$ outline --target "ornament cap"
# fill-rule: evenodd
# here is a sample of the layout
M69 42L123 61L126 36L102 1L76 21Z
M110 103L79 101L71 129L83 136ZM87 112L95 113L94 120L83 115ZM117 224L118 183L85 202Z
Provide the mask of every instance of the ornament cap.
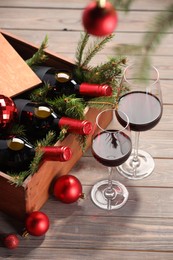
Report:
M84 199L86 199L86 194L84 193L83 192L79 198Z
M106 0L97 0L97 6L101 8L105 8L106 4Z

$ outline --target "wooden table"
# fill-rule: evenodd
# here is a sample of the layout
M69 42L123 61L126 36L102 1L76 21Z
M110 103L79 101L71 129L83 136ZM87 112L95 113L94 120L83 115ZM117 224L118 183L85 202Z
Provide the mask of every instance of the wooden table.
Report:
M89 150L69 173L78 177L82 184L86 196L86 200L80 200L76 203L67 205L50 198L42 209L50 218L51 226L45 237L37 237L21 238L19 247L15 250L9 250L0 246L0 259L54 259L75 260L82 259L87 260L91 259L98 260L146 259L169 260L173 259L173 161L173 35L172 28L166 34L156 52L152 54L152 62L159 70L163 95L164 109L163 116L159 124L152 130L142 133L140 139L140 147L151 153L155 160L155 169L151 176L139 181L132 181L122 178L117 172L114 177L126 185L129 191L129 200L123 208L109 212L99 209L91 202L90 195L91 186L99 180L106 178L106 169L94 160ZM11 0L0 0L0 28L22 37L29 41L39 45L47 33L49 40L49 49L74 60L76 47L82 30L81 19L82 10L89 1L73 0L60 1L56 0L37 0L33 1ZM119 17L119 24L113 41L93 60L93 64L103 61L109 56L114 55L114 46L120 43L139 43L145 31L147 31L150 19L166 6L172 0L145 0L147 1L137 0L133 4L129 13L125 15L123 11L118 11ZM17 232L16 221L0 212L0 232Z

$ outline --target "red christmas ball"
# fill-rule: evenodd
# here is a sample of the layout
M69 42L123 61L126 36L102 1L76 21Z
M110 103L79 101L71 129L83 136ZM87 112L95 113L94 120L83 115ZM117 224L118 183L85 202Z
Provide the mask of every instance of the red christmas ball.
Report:
M45 234L49 228L49 219L45 213L38 211L34 211L28 215L25 222L25 226L27 231L30 235L37 236L41 236Z
M60 177L56 180L56 181L54 185L53 192L55 198L65 203L72 203L77 201L81 196L82 199L83 195L82 190L82 186L80 182L75 176L71 175L65 175Z
M18 235L12 234L7 234L9 235L5 236L3 240L4 246L8 248L9 249L13 249L17 248L19 244L19 240L17 236Z
M99 4L95 1L96 2L92 2L84 9L83 13L82 18L83 25L87 33L91 34L95 36L100 36L98 37L106 36L112 33L117 25L118 19L117 14L113 6L110 2L106 2L104 6L99 6Z
M11 125L15 120L17 116L17 109L15 104L12 99L3 95L0 95L0 129L2 129L10 127Z

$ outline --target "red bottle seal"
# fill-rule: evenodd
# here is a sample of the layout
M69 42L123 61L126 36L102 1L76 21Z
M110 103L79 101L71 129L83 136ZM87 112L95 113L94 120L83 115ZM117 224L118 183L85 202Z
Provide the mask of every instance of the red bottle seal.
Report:
M98 97L101 96L111 96L112 94L112 89L109 85L105 84L102 85L96 84L82 83L80 86L80 94L83 95Z
M92 129L92 123L86 120L79 120L65 117L61 117L63 118L60 118L59 122L59 126L61 127L66 126L68 127L68 132L74 132L78 134L85 135L89 135L91 133Z
M45 160L50 161L61 161L61 162L70 160L72 156L72 152L70 148L66 146L47 146L39 148L44 152L44 155L43 156Z

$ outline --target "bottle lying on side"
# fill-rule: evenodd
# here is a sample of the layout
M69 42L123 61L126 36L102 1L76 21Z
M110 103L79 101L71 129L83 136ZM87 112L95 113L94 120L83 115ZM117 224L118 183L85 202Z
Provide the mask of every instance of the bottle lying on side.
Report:
M52 88L49 94L50 97L60 96L63 94L68 95L75 94L78 96L96 97L103 96L111 96L112 94L112 89L109 85L105 84L93 84L84 82L80 84L77 81L73 76L71 72L67 70L60 70L50 67L41 66L37 66L33 68L34 71L37 75L42 81L42 82L49 83Z
M31 100L19 99L14 100L18 111L19 121L22 125L24 125L29 136L33 137L40 138L44 137L47 132L51 130L55 131L58 133L61 129L63 127L67 127L67 131L69 132L76 133L82 135L87 135L91 133L92 129L92 123L87 120L79 120L71 118L60 116L59 116L55 113L51 107L46 104L45 104L34 102L29 101Z
M15 172L27 170L36 153L37 153L41 150L42 156L42 160L47 161L57 161L64 162L70 160L72 153L70 148L66 146L44 146L37 148L36 148L26 139L22 137L12 137L8 139L1 139L0 142L0 170L5 172L8 171Z

